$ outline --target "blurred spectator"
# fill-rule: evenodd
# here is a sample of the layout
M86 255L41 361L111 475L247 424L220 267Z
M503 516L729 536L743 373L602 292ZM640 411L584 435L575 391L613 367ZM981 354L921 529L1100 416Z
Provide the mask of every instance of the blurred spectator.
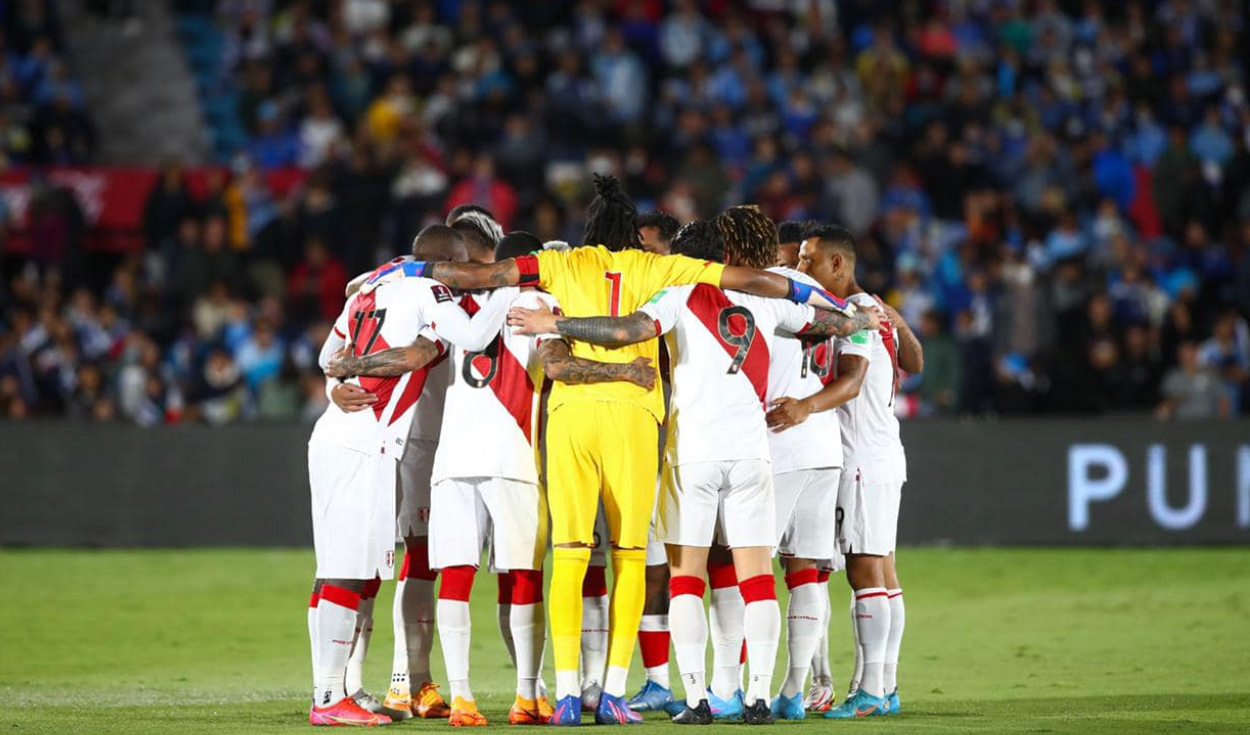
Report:
M344 291L349 277L341 263L332 257L321 240L308 240L304 258L295 268L290 277L288 295L292 316L301 321L317 319L334 320L342 309L344 301Z
M1163 401L1156 407L1156 415L1161 418L1196 419L1206 419L1229 415L1230 404L1229 395L1221 388L1219 379L1212 371L1200 364L1197 346L1192 342L1181 342L1177 349L1177 365L1164 376L1162 387Z

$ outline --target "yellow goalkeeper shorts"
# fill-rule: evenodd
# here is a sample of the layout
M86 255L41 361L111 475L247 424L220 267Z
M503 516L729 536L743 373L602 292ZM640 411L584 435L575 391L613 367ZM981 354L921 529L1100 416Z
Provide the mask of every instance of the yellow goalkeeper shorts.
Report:
M569 401L554 409L549 415L546 436L547 462L547 493L552 522L551 537L553 545L580 543L594 545L594 523L601 495L611 542L620 548L646 548L655 499L658 425L652 413L630 403L607 401Z

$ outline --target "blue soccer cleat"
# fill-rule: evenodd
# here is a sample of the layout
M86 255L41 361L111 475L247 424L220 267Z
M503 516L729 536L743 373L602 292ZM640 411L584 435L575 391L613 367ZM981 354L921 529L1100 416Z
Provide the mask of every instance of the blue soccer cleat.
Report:
M785 697L779 694L771 703L771 712L776 720L800 720L805 719L806 714L802 690L791 697Z
M840 705L825 712L823 717L834 719L844 719L873 716L884 716L889 714L889 700L885 697L875 697L860 689Z
M554 726L577 726L581 724L581 698L576 695L569 695L557 701L548 724Z
M630 709L638 712L667 710L667 706L675 701L672 690L648 679L637 694L629 700L627 704Z
M617 725L640 724L644 721L642 716L630 709L624 697L609 694L605 692L601 696L595 714L595 723L601 725Z
M725 699L719 698L709 687L708 692L708 699L713 716L716 720L724 720L729 719L736 720L741 719L745 709L744 696L742 690L737 690L731 698Z
M897 688L887 696L889 708L887 715L894 715L900 713L900 701Z

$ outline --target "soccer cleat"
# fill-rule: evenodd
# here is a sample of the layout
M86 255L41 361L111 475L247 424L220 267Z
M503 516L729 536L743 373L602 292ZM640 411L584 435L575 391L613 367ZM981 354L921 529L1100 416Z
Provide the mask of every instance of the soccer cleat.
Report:
M742 719L745 724L752 725L766 725L775 723L775 719L770 709L769 704L766 699L757 699L755 703L746 706L743 712Z
M658 711L666 709L666 706L674 702L672 690L648 679L637 694L628 701L629 708L635 711Z
M315 726L378 726L392 723L391 719L383 715L375 714L364 709L348 696L333 704L322 708L311 706L309 714L309 724Z
M889 703L886 697L874 697L860 689L840 705L825 712L823 717L833 719L844 719L873 716L883 716L889 713Z
M603 692L599 699L598 707L595 713L595 723L601 725L617 725L640 724L644 721L642 716L630 709L622 696L616 696Z
M899 714L901 706L897 688L887 696L888 707L889 707L887 714L892 715Z
M541 693L537 699L537 710L542 719L544 724L550 720L554 713L554 709L551 705L545 693Z
M542 715L536 700L527 700L518 695L509 711L509 722L513 725L539 725L546 724L549 718Z
M771 705L771 712L775 719L782 720L800 720L805 719L806 713L802 699L802 692L798 692L790 697L785 697L780 694L774 699Z
M449 717L451 712L446 702L438 692L438 685L427 682L426 681L413 699L411 709L416 716L424 718L437 719L444 719Z
M737 690L730 699L720 699L709 687L708 694L711 713L716 720L731 719L740 719L745 708L742 690Z
M597 711L602 693L602 687L598 684L593 684L583 689L581 696L581 706L583 712L593 713Z
M833 705L834 689L832 681L823 677L819 679L813 678L812 682L804 702L805 710L812 712L825 712Z
M714 719L707 699L701 699L697 707L693 708L683 703L682 709L679 713L672 717L672 723L680 725L708 725L713 723Z
M458 696L453 698L453 702L450 711L449 724L454 727L474 727L487 725L487 720L479 711L474 700L466 700Z
M575 695L569 695L557 701L550 718L548 724L555 726L577 726L581 724L581 709L582 705L581 698Z
M385 709L397 714L392 716L392 720L408 719L414 716L414 711L412 699L406 680L401 684L393 681L382 704Z

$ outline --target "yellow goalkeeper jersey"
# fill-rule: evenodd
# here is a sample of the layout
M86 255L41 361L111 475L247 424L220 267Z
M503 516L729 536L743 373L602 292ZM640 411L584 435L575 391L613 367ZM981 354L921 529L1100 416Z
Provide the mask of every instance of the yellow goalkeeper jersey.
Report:
M581 246L568 251L543 251L537 254L539 287L557 297L564 315L572 317L608 316L626 316L637 310L655 294L666 287L702 283L718 287L725 265L676 255L664 256L633 249L614 252L602 246ZM607 401L628 402L645 408L660 422L664 417L664 406L660 383L659 379L650 391L624 381L573 385L556 382L548 400L549 411L571 401ZM603 362L624 363L641 356L650 358L657 370L659 365L659 339L651 340L619 348L609 348L571 339L571 351L574 356Z

